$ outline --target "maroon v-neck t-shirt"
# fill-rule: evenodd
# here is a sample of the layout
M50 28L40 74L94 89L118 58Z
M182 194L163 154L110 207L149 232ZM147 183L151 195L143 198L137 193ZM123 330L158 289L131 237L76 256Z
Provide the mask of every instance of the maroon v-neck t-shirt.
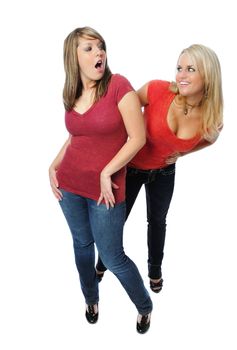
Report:
M114 74L111 78L106 94L98 101L91 106L85 113L81 114L74 110L66 111L65 116L65 121L66 127L71 136L71 142L67 148L63 159L57 171L57 178L59 183L59 187L65 190L94 200L98 200L100 193L100 173L126 142L128 136L123 121L122 117L118 108L118 104L125 94L134 90L129 81L124 77L118 74ZM120 189L114 189L116 204L125 200L125 166L116 173L112 175L112 181L118 185Z

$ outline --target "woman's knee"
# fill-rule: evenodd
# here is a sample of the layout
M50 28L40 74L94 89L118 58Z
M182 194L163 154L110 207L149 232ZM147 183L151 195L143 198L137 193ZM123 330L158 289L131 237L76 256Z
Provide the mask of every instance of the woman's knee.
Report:
M124 251L122 251L118 254L108 254L102 257L101 256L104 265L105 265L107 269L114 273L115 273L126 265L128 258L125 254Z

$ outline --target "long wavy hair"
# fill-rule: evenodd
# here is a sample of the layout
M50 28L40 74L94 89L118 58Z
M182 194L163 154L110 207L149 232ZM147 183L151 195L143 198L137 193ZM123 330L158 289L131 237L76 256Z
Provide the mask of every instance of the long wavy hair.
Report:
M63 100L65 108L68 111L72 109L75 104L75 100L81 96L82 92L82 83L80 74L80 70L78 61L77 50L79 43L79 37L88 37L100 40L104 47L105 52L106 50L106 44L103 38L97 31L92 28L88 27L81 27L74 30L67 36L64 42L64 57L65 81L63 91ZM107 59L106 62L105 71L103 77L99 80L95 82L95 102L104 95L106 91L112 74L108 66Z
M214 51L203 45L195 44L183 49L179 57L184 53L188 55L197 67L203 79L204 83L204 94L201 102L202 114L203 118L202 129L202 133L207 136L213 136L213 134L216 134L223 123L223 101L222 84L221 69L218 57ZM177 94L179 94L178 88L176 83L172 82L170 89ZM184 104L185 102L185 97L182 97Z

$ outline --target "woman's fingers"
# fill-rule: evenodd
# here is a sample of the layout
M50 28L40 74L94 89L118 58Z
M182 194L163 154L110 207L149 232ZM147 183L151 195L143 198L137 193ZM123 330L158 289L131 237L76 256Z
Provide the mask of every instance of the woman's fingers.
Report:
M58 188L59 185L57 179L56 175L56 171L54 170L50 170L49 175L51 188L53 193L57 200L62 200L63 197L61 192Z

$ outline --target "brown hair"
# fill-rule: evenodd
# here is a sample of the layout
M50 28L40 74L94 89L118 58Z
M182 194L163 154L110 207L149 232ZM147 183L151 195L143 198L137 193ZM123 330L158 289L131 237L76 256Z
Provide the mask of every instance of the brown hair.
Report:
M92 28L88 27L83 27L81 28L77 28L70 33L66 38L64 42L64 64L65 74L66 74L63 92L63 99L64 105L66 110L71 110L75 104L75 100L81 96L82 90L82 85L77 54L78 40L81 37L85 37L85 36L100 40L104 47L105 52L107 47L103 38L97 31ZM106 64L105 71L103 77L99 80L95 82L95 102L104 95L106 91L112 74L108 66L107 59Z

